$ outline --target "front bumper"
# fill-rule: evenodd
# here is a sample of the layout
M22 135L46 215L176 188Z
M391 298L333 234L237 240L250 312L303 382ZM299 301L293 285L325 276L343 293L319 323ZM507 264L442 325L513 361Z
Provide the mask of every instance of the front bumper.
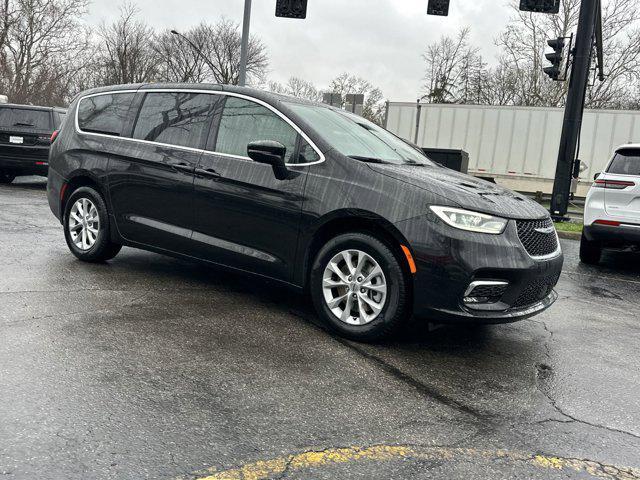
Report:
M437 220L422 217L401 222L396 225L410 242L417 268L413 283L414 313L417 318L446 323L502 323L518 321L542 312L555 302L557 295L553 289L557 283L562 269L564 259L560 250L544 259L536 259L530 256L521 244L514 221L510 221L504 233L500 235L490 235L467 232L450 227ZM500 298L487 303L471 305L463 301L471 283L480 280L496 280L508 282L508 286Z

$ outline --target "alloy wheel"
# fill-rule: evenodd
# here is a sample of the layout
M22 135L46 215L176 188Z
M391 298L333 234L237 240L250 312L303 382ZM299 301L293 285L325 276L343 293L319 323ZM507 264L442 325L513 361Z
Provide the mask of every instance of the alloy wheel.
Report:
M73 242L78 249L85 251L91 249L94 245L97 239L100 228L100 221L98 211L93 202L87 198L79 198L73 205L69 213L68 228Z
M322 285L324 298L327 306L336 317L343 322L350 325L365 325L376 319L384 307L387 295L387 282L383 270L375 259L370 255L362 251L349 249L336 254L328 263L324 271Z

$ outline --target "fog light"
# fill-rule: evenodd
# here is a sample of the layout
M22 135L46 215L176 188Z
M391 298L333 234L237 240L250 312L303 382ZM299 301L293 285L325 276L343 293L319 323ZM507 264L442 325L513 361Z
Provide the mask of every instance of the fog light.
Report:
M464 297L463 302L467 304L475 304L488 303L490 299L488 298L490 297Z
M463 303L468 304L482 304L498 302L506 291L509 284L507 281L497 280L477 280L470 283L463 297Z

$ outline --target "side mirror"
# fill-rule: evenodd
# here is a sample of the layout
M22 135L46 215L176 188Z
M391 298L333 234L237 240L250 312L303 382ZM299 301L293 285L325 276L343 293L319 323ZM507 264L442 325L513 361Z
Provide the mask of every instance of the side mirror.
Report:
M271 165L277 179L282 180L288 178L288 172L284 160L286 152L286 147L278 141L269 141L265 140L263 141L255 141L248 144L247 151L248 156L255 162Z
M598 179L601 174L602 173L596 173L594 176L594 181Z

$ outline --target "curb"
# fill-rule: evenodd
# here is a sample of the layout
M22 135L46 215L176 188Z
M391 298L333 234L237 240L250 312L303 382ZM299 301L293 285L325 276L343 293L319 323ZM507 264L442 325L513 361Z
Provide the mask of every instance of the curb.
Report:
M558 235L561 239L574 240L580 240L581 238L581 232L575 232L557 231Z

